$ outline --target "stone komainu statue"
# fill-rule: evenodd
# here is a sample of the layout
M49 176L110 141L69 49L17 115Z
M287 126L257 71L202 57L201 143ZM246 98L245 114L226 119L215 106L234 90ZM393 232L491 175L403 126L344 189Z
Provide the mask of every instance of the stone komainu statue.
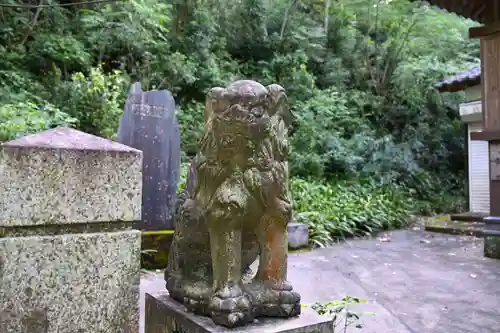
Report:
M255 81L243 80L232 83L228 88L214 88L208 93L205 110L205 130L199 146L199 152L193 160L185 189L178 199L176 229L169 256L169 263L165 273L166 285L171 297L185 305L190 311L211 317L215 323L230 327L244 325L258 316L289 317L300 314L300 296L287 281L287 225L291 218L292 208L288 184L288 132L292 119L284 89L278 85L263 86ZM258 270L250 282L243 279L258 256L259 260Z

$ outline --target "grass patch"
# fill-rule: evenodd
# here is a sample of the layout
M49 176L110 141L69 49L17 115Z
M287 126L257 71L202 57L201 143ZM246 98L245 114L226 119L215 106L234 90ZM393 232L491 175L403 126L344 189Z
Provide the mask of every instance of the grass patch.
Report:
M309 224L310 239L315 246L324 246L343 238L354 236L364 236L377 231L398 228L404 226L413 208L411 197L402 190L395 186L385 187L376 185L368 182L364 183L354 182L339 182L334 184L323 182L293 178L291 181L291 185L297 222Z

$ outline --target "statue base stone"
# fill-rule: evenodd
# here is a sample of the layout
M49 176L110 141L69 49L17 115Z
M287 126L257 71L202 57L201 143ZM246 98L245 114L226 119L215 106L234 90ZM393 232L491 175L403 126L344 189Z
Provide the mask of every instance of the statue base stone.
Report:
M307 224L291 222L287 225L288 237L288 248L291 250L295 250L303 248L307 248L309 244L309 240L308 233L309 232Z
M222 333L226 332L237 333L334 333L332 319L328 317L318 315L313 310L308 308L302 309L302 313L298 317L290 318L269 318L263 317L259 318L251 324L242 327L230 329L214 324L211 318L201 316L188 312L184 306L171 298L166 291L153 295L146 293L145 304L146 311L145 316L145 333Z

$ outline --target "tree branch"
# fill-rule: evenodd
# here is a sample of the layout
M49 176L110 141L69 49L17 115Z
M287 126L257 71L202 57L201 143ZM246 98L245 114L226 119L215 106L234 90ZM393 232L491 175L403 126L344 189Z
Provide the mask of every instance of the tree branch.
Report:
M44 0L40 0L39 4L37 8L33 19L31 23L28 28L28 30L25 35L23 39L20 44L23 45L24 45L37 22L39 16L42 10Z
M124 2L126 1L116 0L88 0L90 1L85 1L69 3L59 4L41 4L37 5L19 4L0 4L0 7L15 8L19 8L32 9L48 7L67 7L80 5L93 4L105 3L118 2Z
M330 1L330 0L325 0L325 4L324 23L325 35L329 36L328 35L329 17Z
M297 1L298 0L292 0L289 6L286 8L282 24L280 34L280 39L283 39L285 29L288 19L289 13L290 11Z

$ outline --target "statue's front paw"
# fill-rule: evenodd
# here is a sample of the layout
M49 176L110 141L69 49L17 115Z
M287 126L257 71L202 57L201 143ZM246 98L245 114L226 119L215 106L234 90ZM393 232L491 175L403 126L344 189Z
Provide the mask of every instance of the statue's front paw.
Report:
M183 292L184 297L183 302L188 310L197 314L204 315L209 315L209 302L212 290L212 285L207 281L199 281L191 283L185 285Z
M276 316L285 317L291 317L299 315L301 311L300 304L301 297L299 293L293 291L292 285L286 280L279 283L273 284L272 289L276 294L277 298L275 310L280 313Z
M210 301L210 310L212 319L216 324L228 327L234 327L241 326L253 321L253 317L251 309L251 302L247 295L244 295L243 292L239 286L232 287L227 287L215 294Z
M278 312L276 316L281 317L293 317L299 315L301 311L300 304L301 297L298 293L292 290L282 290L278 292L278 300L276 306L271 306Z
M255 300L254 305L256 307L258 315L273 317L293 317L299 315L301 311L300 304L301 297L298 293L292 290L292 286L286 282L275 284L267 282L262 282L254 281L253 283L248 285L247 290L254 300Z

